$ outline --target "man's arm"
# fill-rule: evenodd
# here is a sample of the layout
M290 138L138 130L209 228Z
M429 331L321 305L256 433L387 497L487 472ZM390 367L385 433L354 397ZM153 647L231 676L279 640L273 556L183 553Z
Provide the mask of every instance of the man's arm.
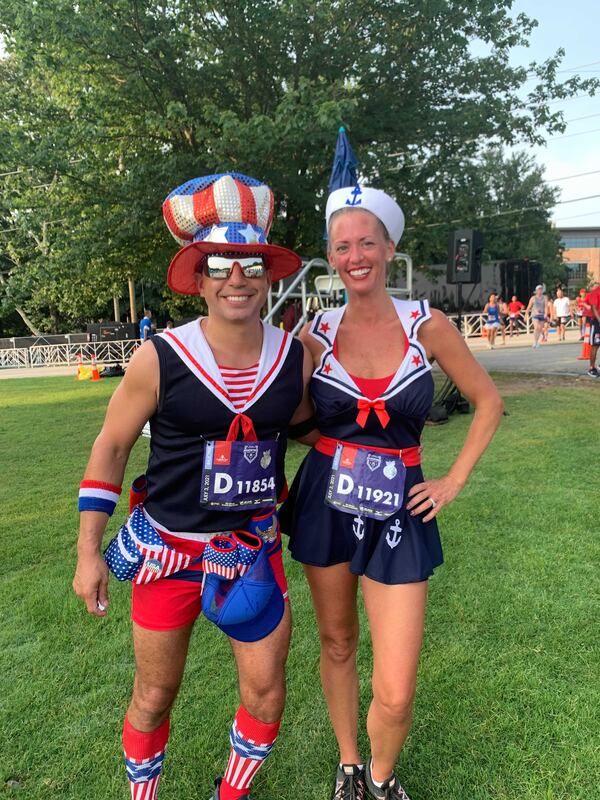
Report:
M145 423L156 411L159 386L159 370L157 353L153 345L146 345L138 350L130 362L124 378L111 398L102 429L95 441L84 475L84 479L121 486L129 454ZM103 617L108 604L108 569L101 555L101 541L110 516L106 513L97 511L82 511L80 515L80 530L77 548L78 557L73 586L75 593L85 602L88 612Z
M319 437L319 433L316 427L316 421L314 418L314 405L309 393L309 385L313 371L313 357L309 351L305 344L303 344L304 354L303 370L304 390L303 397L290 422L292 438L306 445L311 446L316 442ZM294 436L292 431L295 425L300 432L300 435Z

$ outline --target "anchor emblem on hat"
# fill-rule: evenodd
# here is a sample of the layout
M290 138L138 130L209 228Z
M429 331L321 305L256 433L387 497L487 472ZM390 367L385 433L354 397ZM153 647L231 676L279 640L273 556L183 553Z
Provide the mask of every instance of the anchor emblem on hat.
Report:
M399 519L395 519L394 523L395 524L391 526L386 534L386 541L389 547L393 549L400 543L402 536L401 537L402 530Z
M350 206L354 206L361 205L363 200L358 197L363 193L360 186L356 185L351 193L352 199L348 198L346 201L346 205Z

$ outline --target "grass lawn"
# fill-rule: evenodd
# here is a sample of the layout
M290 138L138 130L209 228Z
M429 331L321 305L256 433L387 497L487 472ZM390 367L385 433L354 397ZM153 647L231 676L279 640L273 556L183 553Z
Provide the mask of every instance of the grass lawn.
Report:
M593 800L600 797L600 676L598 498L600 470L594 426L598 405L597 386L502 377L508 416L461 497L440 515L446 563L430 582L430 600L413 727L397 771L413 800ZM68 377L0 381L0 451L2 455L0 560L0 797L118 800L128 796L121 758L120 732L133 674L129 614L129 586L111 582L111 611L104 621L88 616L71 590L77 531L76 495L79 481L115 381L77 383ZM337 754L319 687L317 638L307 589L299 566L287 559L295 624L289 667L289 699L279 741L268 766L257 777L253 789L256 800L328 799ZM223 635L203 621L194 633L185 681L172 718L172 732L160 795L163 800L208 799L214 775L222 771L228 748L228 729L237 703L234 665ZM425 472L432 477L448 469L463 439L471 417L454 415L448 425L425 429ZM363 722L369 700L370 651L364 625L359 657ZM126 480L144 470L148 444L141 439L133 450ZM289 469L292 474L303 453L296 445L290 450ZM126 509L122 500L109 529L114 531Z

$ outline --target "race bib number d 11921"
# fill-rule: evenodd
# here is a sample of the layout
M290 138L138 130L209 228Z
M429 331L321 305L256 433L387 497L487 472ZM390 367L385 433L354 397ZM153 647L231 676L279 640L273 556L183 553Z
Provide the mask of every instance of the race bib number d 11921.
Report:
M210 441L206 443L204 459L200 502L202 506L216 510L252 510L275 505L277 499L276 490L275 469L277 441Z
M337 509L354 515L358 514L380 520L386 519L401 508L403 502L406 468L400 457L398 457L338 443L333 459L325 500L327 504Z

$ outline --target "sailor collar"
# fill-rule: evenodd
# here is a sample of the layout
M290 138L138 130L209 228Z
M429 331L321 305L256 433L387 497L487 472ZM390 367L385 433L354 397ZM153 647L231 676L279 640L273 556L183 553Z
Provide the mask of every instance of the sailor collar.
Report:
M414 301L402 301L392 297L396 312L406 335L408 344L407 350L387 389L377 398L386 400L400 392L424 373L431 370L424 348L418 341L416 335L421 324L431 317L428 302L424 300ZM336 387L357 399L363 399L364 395L353 379L334 355L334 342L347 306L322 312L316 315L309 330L310 334L325 347L319 365L313 373L313 378Z
M235 414L244 413L265 393L280 372L290 348L293 338L289 333L261 321L263 328L263 340L257 375L251 392L243 408L238 411L233 405L216 361L201 326L202 317L172 330L166 330L158 335L169 345L197 379L219 400Z

